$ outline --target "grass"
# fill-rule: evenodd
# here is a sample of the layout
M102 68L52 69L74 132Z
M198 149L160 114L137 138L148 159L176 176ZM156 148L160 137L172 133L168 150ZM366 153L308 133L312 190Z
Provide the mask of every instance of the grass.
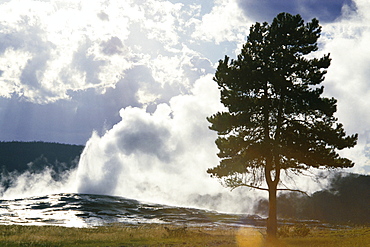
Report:
M264 230L252 228L198 227L189 227L167 226L151 224L144 224L135 226L115 225L102 227L86 228L70 228L54 226L36 226L0 225L0 246L102 246L106 247L111 246L206 246L236 246L255 247L264 246ZM280 238L278 242L273 245L286 247L295 246L303 247L308 246L312 247L317 246L359 246L363 247L370 246L370 227L331 231L329 230L311 230L307 236L303 237L291 236Z
M310 234L305 237L299 237L283 238L279 240L284 244L280 246L283 246L318 247L324 246L327 247L345 247L349 246L358 247L370 247L370 227L359 227L357 228L346 229L336 230L312 230Z

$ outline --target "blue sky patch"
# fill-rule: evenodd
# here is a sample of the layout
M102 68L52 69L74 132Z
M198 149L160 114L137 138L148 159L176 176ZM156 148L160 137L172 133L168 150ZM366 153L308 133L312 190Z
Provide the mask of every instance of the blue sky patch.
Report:
M351 0L298 0L278 0L280 1L272 0L239 0L239 5L243 10L248 17L256 21L262 22L266 21L271 22L274 17L279 13L283 12L287 12L293 14L299 14L306 20L310 20L313 18L318 18L322 22L333 22L342 15L342 10L343 6L347 6L354 10L356 7L355 3Z

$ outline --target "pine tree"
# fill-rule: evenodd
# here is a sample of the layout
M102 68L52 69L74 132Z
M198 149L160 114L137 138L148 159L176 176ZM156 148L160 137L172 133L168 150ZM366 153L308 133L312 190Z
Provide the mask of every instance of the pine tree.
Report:
M268 239L276 238L277 228L276 205L276 196L281 181L280 177L282 171L298 173L311 168L338 168L351 167L355 164L350 160L339 156L337 150L353 147L357 141L357 134L347 136L342 125L335 116L337 99L322 97L324 87L321 84L331 61L329 53L320 58L311 58L310 54L318 49L317 41L321 33L321 27L317 18L305 24L300 15L293 15L286 13L280 13L271 24L258 22L252 26L246 43L235 60L225 56L224 60L220 60L214 79L218 84L221 94L221 101L227 108L228 112L219 112L206 119L211 123L210 129L218 132L217 144L219 151L220 165L207 171L211 176L219 178L226 186L233 188L242 186L269 191L269 208L267 224ZM267 183L267 189L261 186Z

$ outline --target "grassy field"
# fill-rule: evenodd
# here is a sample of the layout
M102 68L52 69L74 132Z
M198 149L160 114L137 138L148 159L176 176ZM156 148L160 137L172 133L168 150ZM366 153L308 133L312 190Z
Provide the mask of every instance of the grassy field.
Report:
M264 239L264 230L255 228L187 227L169 226L165 227L162 225L145 224L136 226L127 226L117 225L104 227L88 228L69 228L53 226L8 226L0 225L0 246L105 246L202 246L247 246L254 247L265 246ZM370 227L363 227L341 230L328 230L310 229L309 233L304 237L296 236L289 236L281 237L274 246L297 246L301 247L310 246L343 246L354 246L363 247L370 246Z

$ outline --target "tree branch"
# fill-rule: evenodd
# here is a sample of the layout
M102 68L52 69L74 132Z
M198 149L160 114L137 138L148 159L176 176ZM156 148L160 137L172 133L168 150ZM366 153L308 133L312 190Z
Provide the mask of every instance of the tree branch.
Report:
M265 191L269 191L269 189L267 188L263 188L256 186L246 184L242 183L241 183L237 185L232 187L231 190L232 191L238 187L243 186L251 188ZM282 188L277 188L277 191L285 191L298 192L303 194L307 196L308 197L310 197L307 192L300 190L296 189Z
M237 188L238 187L243 186L251 188L260 190L269 191L267 188L263 188L256 186L246 184L242 183L243 184L239 184L237 185L232 187L231 190L231 191Z
M276 189L279 191L285 191L298 192L303 194L307 196L308 197L310 197L307 192L300 190L296 189L292 189L286 188L284 189Z

